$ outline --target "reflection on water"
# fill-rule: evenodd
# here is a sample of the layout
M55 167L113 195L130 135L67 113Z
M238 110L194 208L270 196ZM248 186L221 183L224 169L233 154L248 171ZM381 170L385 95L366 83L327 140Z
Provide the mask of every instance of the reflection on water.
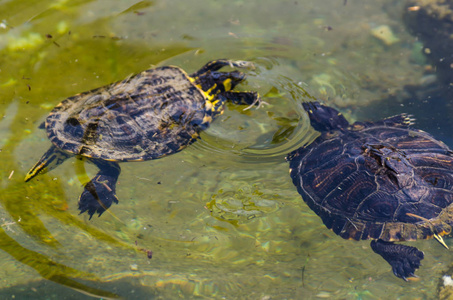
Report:
M301 101L319 98L339 108L350 119L376 119L406 111L407 85L417 86L427 80L422 72L430 72L423 60L410 58L421 47L405 30L401 20L402 4L392 0L366 2L355 0L321 3L306 1L228 1L202 2L176 0L170 5L168 1L48 1L31 4L25 1L8 1L0 3L0 162L0 220L1 224L0 259L0 296L24 298L40 295L82 299L92 297L137 299L152 298L221 298L280 299L323 298L339 299L433 298L441 274L450 264L450 254L435 243L420 241L412 244L425 252L425 262L417 282L396 282L388 268L379 257L369 257L369 243L345 241L326 229L318 218L303 202L292 186L284 157L288 152L315 139L318 133L312 129L301 107ZM25 184L23 178L28 169L50 145L43 130L37 128L52 108L66 97L119 80L155 65L178 65L191 73L208 60L226 58L255 61L256 70L247 71L247 81L241 85L241 90L258 90L268 105L248 110L232 105L201 136L201 140L176 155L153 161L123 164L118 186L119 203L100 218L89 219L77 212L77 198L83 189L79 174L92 177L97 169L73 159L35 181ZM423 97L427 104L413 103L411 112L428 124L429 97ZM399 41L390 45L372 33L385 24ZM436 135L436 130L447 137L452 134L439 122L440 129L420 127ZM438 109L436 105L435 120L448 120L448 112ZM42 278L55 281L66 288L54 290L56 285ZM397 99L390 104L379 99ZM152 259L148 259L146 251L153 251Z

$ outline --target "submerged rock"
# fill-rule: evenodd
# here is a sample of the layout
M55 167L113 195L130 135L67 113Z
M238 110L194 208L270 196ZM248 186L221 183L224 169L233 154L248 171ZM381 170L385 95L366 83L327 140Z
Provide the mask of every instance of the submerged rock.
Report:
M381 41L386 45L389 46L398 42L399 38L395 36L395 35L392 30L388 25L381 25L371 30L371 34L375 37Z

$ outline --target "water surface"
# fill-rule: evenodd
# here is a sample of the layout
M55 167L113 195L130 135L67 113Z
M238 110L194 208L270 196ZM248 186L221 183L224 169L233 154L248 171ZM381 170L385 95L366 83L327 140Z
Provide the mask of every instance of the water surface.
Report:
M418 85L425 80L423 56L413 57L421 47L402 25L401 16L403 7L398 1L382 0L365 3L359 0L337 1L106 1L40 1L38 5L16 0L0 2L0 187L0 279L1 298L68 299L113 298L138 299L204 298L245 299L429 299L434 297L440 278L451 263L449 252L433 241L420 241L411 244L426 252L419 280L407 283L395 278L386 262L372 252L367 241L357 242L344 240L325 228L321 221L303 202L290 180L284 155L317 137L301 107L301 102L317 98L337 107L352 121L361 118L375 119L408 111L421 120L420 127L450 143L451 133L441 120L448 120L448 112L438 107L431 111L421 104L382 100L404 94L404 85ZM22 180L29 169L50 146L44 131L38 128L52 108L66 97L119 80L153 66L177 65L192 73L210 60L218 57L253 61L257 69L245 71L249 78L238 89L259 91L267 105L245 111L231 104L194 145L177 154L154 161L123 164L117 190L120 202L99 218L78 215L77 200L85 180L98 172L93 166L72 158L55 170L26 183ZM389 26L399 41L389 44L373 35L373 30L380 25ZM153 251L152 259L147 258L147 251Z

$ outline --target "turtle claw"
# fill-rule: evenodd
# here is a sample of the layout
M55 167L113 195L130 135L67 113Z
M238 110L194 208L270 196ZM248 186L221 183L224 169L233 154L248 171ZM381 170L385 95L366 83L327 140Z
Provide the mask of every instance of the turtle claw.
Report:
M256 68L254 64L252 62L240 60L235 60L237 61L230 61L230 67L247 68L254 70Z
M86 184L83 192L80 197L78 202L79 206L80 214L84 213L86 211L89 215L91 219L94 214L97 213L101 216L103 212L104 212L111 206L113 202L118 203L118 199L115 193L116 178L106 175L96 175L91 181Z

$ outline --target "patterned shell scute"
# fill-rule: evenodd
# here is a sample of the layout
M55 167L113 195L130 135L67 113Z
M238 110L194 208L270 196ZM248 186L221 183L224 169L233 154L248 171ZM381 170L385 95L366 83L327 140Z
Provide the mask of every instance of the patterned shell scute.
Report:
M197 138L204 119L210 112L205 110L206 98L203 92L191 82L187 74L182 70L176 67L162 67L145 71L122 81L68 98L55 107L46 120L46 127L49 138L55 145L63 150L76 154L113 161L125 161L144 160L156 158L179 151Z
M311 209L321 217L326 226L345 238L357 239L379 238L390 241L399 240L412 240L432 236L432 226L441 226L451 214L445 211L453 204L453 156L448 147L425 132L406 128L385 126L378 124L369 124L361 130L346 130L333 135L325 133L311 144L292 153L290 159L291 176L300 193ZM425 222L424 228L414 225ZM428 225L425 220L431 220Z

